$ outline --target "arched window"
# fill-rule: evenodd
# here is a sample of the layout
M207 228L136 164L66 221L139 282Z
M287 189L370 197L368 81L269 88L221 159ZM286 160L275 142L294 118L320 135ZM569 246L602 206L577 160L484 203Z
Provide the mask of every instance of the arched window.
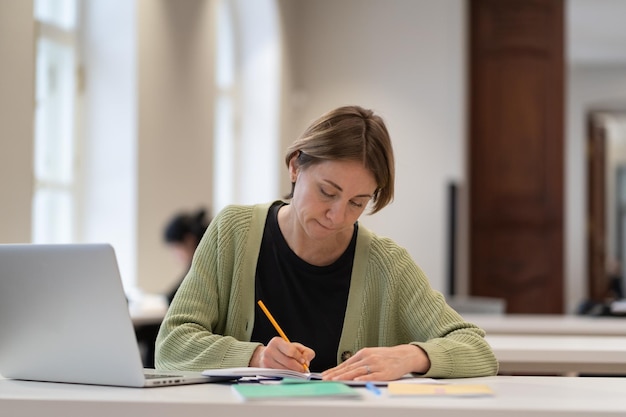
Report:
M280 165L279 130L281 62L280 31L276 0L259 0L252 2L241 0L219 0L218 7L216 61L216 101L214 149L215 172L214 179L214 210L218 211L226 205L232 203L250 204L269 200L278 197L278 174Z

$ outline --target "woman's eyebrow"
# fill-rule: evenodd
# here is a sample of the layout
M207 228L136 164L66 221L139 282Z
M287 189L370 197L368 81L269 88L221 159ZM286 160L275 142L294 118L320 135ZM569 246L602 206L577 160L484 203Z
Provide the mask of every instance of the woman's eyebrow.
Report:
M335 188L339 191L343 192L343 188L334 182L326 179L324 181ZM372 198L372 195L368 194L361 194L354 197L359 198Z

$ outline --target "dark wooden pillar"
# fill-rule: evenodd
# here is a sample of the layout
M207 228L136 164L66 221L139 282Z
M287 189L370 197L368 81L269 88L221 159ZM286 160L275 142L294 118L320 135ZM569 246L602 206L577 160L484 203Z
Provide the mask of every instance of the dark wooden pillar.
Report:
M469 122L470 262L470 291L472 295L506 298L508 313L563 313L563 186L564 154L563 150L564 98L564 9L563 0L470 0L470 77Z

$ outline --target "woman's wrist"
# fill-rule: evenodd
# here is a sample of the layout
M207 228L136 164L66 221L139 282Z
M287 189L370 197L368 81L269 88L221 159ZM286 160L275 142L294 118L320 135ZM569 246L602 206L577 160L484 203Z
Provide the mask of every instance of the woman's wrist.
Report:
M262 345L259 345L254 351L250 359L249 364L250 367L261 367L261 359L263 351L266 347Z
M418 374L425 374L429 370L431 365L430 360L426 352L421 347L417 345L409 344L412 348L417 348L417 352L412 355L413 360L412 363L412 368L411 372Z

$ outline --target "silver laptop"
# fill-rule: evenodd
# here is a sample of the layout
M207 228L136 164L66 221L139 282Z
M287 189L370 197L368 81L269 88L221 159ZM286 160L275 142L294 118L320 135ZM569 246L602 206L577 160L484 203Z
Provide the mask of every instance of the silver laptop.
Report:
M109 244L62 244L52 245L20 244L14 245L0 244L0 374L6 378L43 381L135 387L160 386L208 382L212 379L193 372L160 372L143 368L139 349L120 276L114 249Z

